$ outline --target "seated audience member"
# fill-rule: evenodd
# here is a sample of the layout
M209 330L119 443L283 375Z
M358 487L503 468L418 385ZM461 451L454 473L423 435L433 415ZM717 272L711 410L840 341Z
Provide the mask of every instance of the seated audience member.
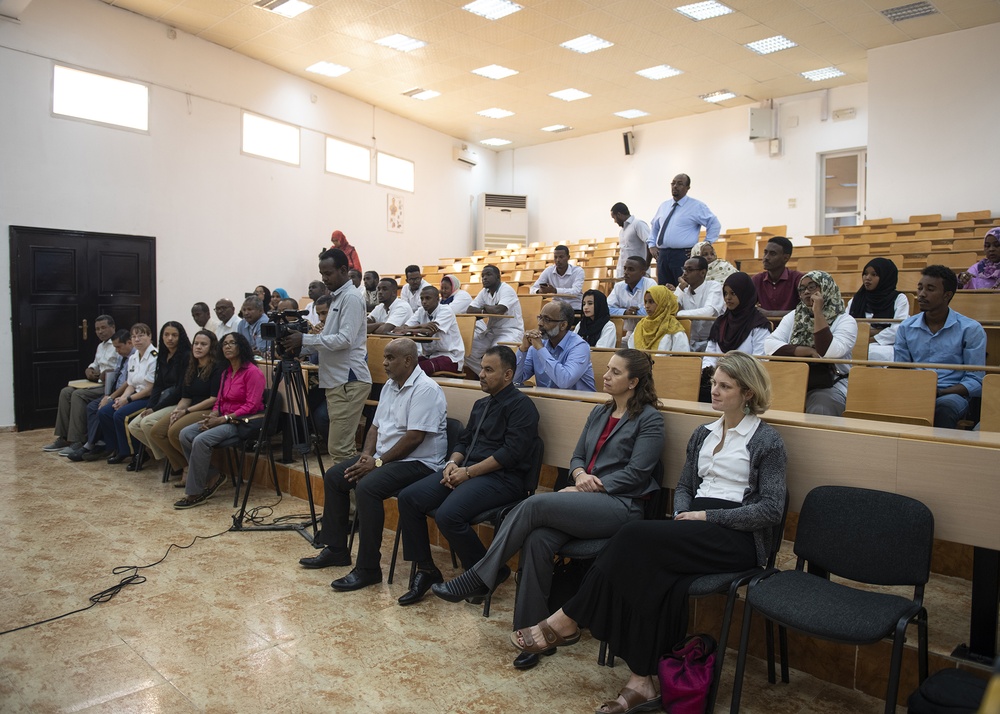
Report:
M621 280L624 276L624 263L630 256L639 255L648 260L649 252L647 244L650 227L646 222L633 216L626 204L619 202L611 207L611 216L614 222L620 227L618 253L619 251L619 260L615 274L616 280Z
M86 405L86 440L79 446L65 455L74 462L93 461L108 457L108 446L102 437L98 410L113 401L123 393L127 385L129 359L134 351L129 330L119 329L111 339L117 356L117 362L113 372L107 375L105 383L106 395L99 399L93 400Z
M353 286L354 286L363 301L366 293L363 283L363 276L360 271L351 269L349 272L349 276Z
M247 339L255 356L264 356L269 354L270 348L270 341L261 336L261 325L271 322L264 312L264 303L255 296L246 299L243 304L242 311L243 318L236 331Z
M677 318L678 302L673 292L664 285L654 285L645 292L645 310L647 315L641 319L627 341L628 347L638 349L683 352L690 352L689 338L683 326Z
M786 268L787 263L792 254L792 243L787 237L771 237L765 246L762 256L763 271L752 276L761 309L766 316L781 316L790 311L795 310L798 303L797 287L803 274L798 271Z
M428 285L421 291L421 306L404 325L396 328L395 333L439 338L419 345L421 355L418 359L418 367L430 376L437 372L462 372L465 355L464 343L454 314L449 306L440 305L440 294L437 288Z
M221 341L223 366L217 398L211 410L201 421L188 425L180 431L179 442L188 465L185 481L185 497L174 503L174 509L186 509L201 505L217 491L226 477L220 474L210 486L208 480L213 447L238 437L237 421L259 414L263 409L263 394L265 387L265 376L255 363L249 341L241 333L226 335Z
M259 285L254 289L253 294L261 300L262 306L262 310L266 312L266 311L270 310L270 306L272 298L272 292L265 286Z
M557 551L571 539L611 538L626 523L643 518L643 500L660 487L652 478L664 441L664 416L656 409L658 401L652 376L652 361L646 353L625 349L612 356L602 385L611 400L592 409L569 462L571 485L557 492L534 494L513 509L504 519L483 559L451 582L433 586L435 594L453 603L467 597L485 596L492 591L509 559L520 550L520 579L513 620L514 629L526 629L551 614L548 604L553 574L553 560ZM419 600L434 583L441 583L442 575L432 563L430 570L419 570L405 604ZM525 670L538 664L538 653L523 653L514 660L514 667Z
M349 243L344 233L339 230L334 230L331 235L331 247L343 251L348 261L348 268L359 271L363 270L359 256L355 247Z
M609 312L614 315L637 316L633 319L624 320L623 328L626 339L631 335L639 321L638 318L646 315L644 300L646 292L649 288L657 284L655 280L646 275L649 266L645 259L639 256L632 256L626 259L624 266L624 280L615 283L608 299Z
M223 365L215 332L200 329L194 336L191 345L191 357L180 383L180 399L166 419L159 420L150 432L150 440L165 456L170 464L171 475L180 475L187 464L180 442L180 432L187 426L203 421L209 414L217 399ZM177 485L183 487L184 483L182 479Z
M483 287L466 311L467 314L483 314L487 319L478 320L470 354L466 356L466 372L478 375L481 371L481 358L488 348L495 346L502 342L519 342L523 339L524 328L519 300L514 289L502 282L499 269L494 265L488 265L483 268L481 278ZM509 317L489 318L490 315L508 315Z
M707 262L703 257L699 256L685 261L681 278L675 292L679 308L677 316L682 319L705 317L715 318L722 314L725 307L723 299L722 283L706 280ZM692 319L690 339L692 351L704 352L713 321Z
M785 315L765 343L765 352L769 355L840 359L850 359L857 336L857 322L846 311L839 289L831 276L824 271L809 271L800 278L797 291L801 299L794 311ZM806 408L806 413L841 416L846 406L847 380L850 367L844 364L810 363Z
M126 419L131 415L144 409L152 392L156 373L158 351L152 343L152 332L145 323L137 323L131 327L131 340L135 351L131 354L127 368L128 372L125 388L118 397L98 409L98 416L104 441L110 449L111 453L107 460L108 464L119 464L130 457L130 449L126 432Z
M607 298L604 293L598 290L589 290L583 294L582 307L582 316L574 330L590 347L613 348L617 347L617 330L615 324L611 321Z
M379 276L377 272L373 271L366 271L363 276L364 295L363 296L366 314L371 312L379 302L377 292L377 285L379 281Z
M272 293L270 303L269 305L265 304L265 312L269 312L280 309L278 307L281 300L290 299L287 291L282 288L276 288Z
M584 272L582 268L569 264L569 250L566 246L560 245L553 250L553 265L547 266L529 290L533 294L552 295L558 299L566 301L576 310L580 309L583 290Z
M417 367L417 346L411 339L399 338L387 344L384 351L384 366L389 379L383 387L376 412L361 454L336 464L324 476L324 507L321 530L314 541L326 545L319 554L299 561L306 568L352 565L348 547L350 500L350 491L355 489L359 544L356 565L347 575L332 582L331 587L338 591L352 591L383 581L380 563L384 518L384 501L405 487L440 469L447 451L446 416L446 401L440 386Z
M396 328L405 324L410 318L413 312L407 301L397 296L398 285L393 278L381 278L378 285L379 304L369 313L367 321L367 333L387 334Z
M179 322L169 321L161 326L155 378L152 391L145 409L128 422L128 431L132 436L147 447L140 463L137 453L126 469L130 471L137 471L145 461L149 460L151 450L153 458L159 460L165 455L151 439L152 430L159 421L167 419L180 399L181 384L187 371L191 353L191 344L184 328Z
M299 310L298 301L293 298L290 297L279 300L276 306L276 310L283 313L287 311L293 311L298 312Z
M757 307L757 295L750 276L740 271L729 276L725 281L723 287L723 295L726 307L725 312L712 324L706 349L706 353L727 353L733 351L739 351L756 356L765 354L765 342L771 331L771 323ZM714 371L719 359L713 356L705 356L702 360L703 369Z
M864 266L862 278L862 285L848 303L846 312L856 319L887 318L902 320L909 316L909 301L906 295L897 290L898 271L896 265L888 258L874 258ZM899 323L871 323L870 328L868 359L879 361L893 361L895 336Z
M951 309L949 303L958 288L957 280L951 269L941 265L930 265L923 270L917 288L917 302L921 312L906 319L899 327L895 339L894 354L896 362L984 365L986 356L986 332L979 323ZM937 392L934 426L954 429L967 413L970 399L981 395L984 372L937 369Z
M708 264L706 280L715 281L721 284L731 275L739 271L736 267L724 260L718 258L713 243L701 242L692 247L690 257L704 257Z
M327 318L332 301L332 296L328 294L316 299L313 304L317 319L310 330L310 334L321 334ZM315 354L311 354L308 359L314 364L318 364L318 356Z
M995 290L1000 289L1000 227L995 227L988 231L984 238L984 245L985 257L960 274L958 280L961 289L982 289Z
M421 270L418 265L408 265L405 269L405 284L400 292L399 297L407 303L413 312L420 307L420 295L423 288L430 285L423 277Z
M752 356L730 352L720 362L714 376L711 407L722 414L719 420L696 429L689 442L674 501L675 513L673 520L639 520L623 525L591 567L577 593L559 610L533 627L520 629L509 635L513 644L527 654L542 654L579 641L581 628L589 628L593 637L607 642L611 651L627 662L631 676L616 699L605 702L596 712L633 712L660 709L656 674L659 658L688 636L687 592L692 582L704 574L736 572L766 563L771 545L773 527L780 522L784 506L786 454L780 434L758 417L769 406L771 387L767 372Z
M436 509L435 521L441 534L447 539L465 569L471 568L486 556L486 549L470 522L477 514L523 498L526 492L525 480L531 467L530 460L537 434L539 414L532 400L513 385L516 363L514 353L506 345L489 348L482 358L481 390L489 395L475 402L465 428L443 468L405 488L398 496L399 522L405 560L417 563L417 569L429 574L423 580L435 581L428 531L427 514ZM508 569L493 584L494 588L510 574Z
M191 315L198 329L206 329L215 332L219 326L219 322L215 319L211 317L211 312L208 305L203 302L195 302L191 309Z
M320 323L315 309L316 301L321 297L329 295L329 291L321 280L315 280L309 283L307 293L311 301L304 309L308 311L306 318L311 324L315 325Z
M219 323L215 331L217 339L221 339L224 335L237 331L239 326L242 321L236 314L234 305L232 301L226 298L223 298L218 300L215 306L215 312L218 319Z
M472 296L465 290L461 288L461 283L457 277L453 275L445 275L442 279L440 288L441 304L449 306L455 315L464 314L472 302Z
M59 396L56 423L54 431L55 440L42 448L47 452L58 452L62 455L66 455L82 446L86 439L86 408L89 403L102 397L106 394L105 380L109 374L113 374L118 358L112 339L115 332L115 321L110 315L101 314L94 321L94 330L99 342L93 362L85 368L85 375L88 380L101 383L97 386L80 388L67 386L62 389Z
M568 327L573 319L573 309L567 301L556 300L542 305L541 312L537 317L538 329L525 331L517 356L517 367L514 378L515 384L521 384L534 377L537 386L593 392L595 384L588 343Z

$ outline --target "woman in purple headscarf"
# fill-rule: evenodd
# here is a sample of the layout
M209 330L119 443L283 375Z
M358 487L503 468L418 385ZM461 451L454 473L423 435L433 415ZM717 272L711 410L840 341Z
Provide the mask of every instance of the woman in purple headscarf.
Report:
M957 276L961 289L1000 289L1000 227L995 227L986 233L984 240L985 257L973 265L969 269Z

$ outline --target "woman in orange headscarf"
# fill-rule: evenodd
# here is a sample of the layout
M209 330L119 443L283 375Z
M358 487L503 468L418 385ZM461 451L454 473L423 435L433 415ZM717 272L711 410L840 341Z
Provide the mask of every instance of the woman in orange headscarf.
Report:
M673 292L661 285L651 286L646 292L644 300L647 315L639 321L628 341L628 346L643 350L655 350L685 352L691 351L688 336L676 315L678 310L678 302Z

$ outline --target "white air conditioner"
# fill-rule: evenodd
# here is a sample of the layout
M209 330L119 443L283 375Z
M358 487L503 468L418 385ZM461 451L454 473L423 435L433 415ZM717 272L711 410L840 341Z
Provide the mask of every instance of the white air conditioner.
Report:
M528 242L528 214L526 204L527 196L480 193L478 201L478 216L477 249L499 249L513 243L526 246Z
M453 158L457 161L472 166L476 166L478 162L478 158L476 153L469 149L467 145L463 145L460 147L453 147Z

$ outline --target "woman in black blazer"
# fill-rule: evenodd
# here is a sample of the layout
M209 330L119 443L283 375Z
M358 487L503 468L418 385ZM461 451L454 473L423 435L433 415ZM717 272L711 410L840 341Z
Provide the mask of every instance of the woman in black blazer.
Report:
M646 353L625 348L614 355L603 378L604 391L613 398L607 403L596 407L589 416L570 462L571 485L557 492L536 494L515 507L503 522L483 560L449 583L433 585L434 594L452 602L488 594L510 574L505 564L520 549L521 578L514 616L514 629L528 627L549 615L547 603L552 579L553 555L569 540L612 537L625 523L643 518L642 498L657 491L659 486L651 477L661 452L664 436L664 418L656 407L658 402L651 373L652 361ZM523 653L514 662L514 666L525 670L538 663L538 654Z

